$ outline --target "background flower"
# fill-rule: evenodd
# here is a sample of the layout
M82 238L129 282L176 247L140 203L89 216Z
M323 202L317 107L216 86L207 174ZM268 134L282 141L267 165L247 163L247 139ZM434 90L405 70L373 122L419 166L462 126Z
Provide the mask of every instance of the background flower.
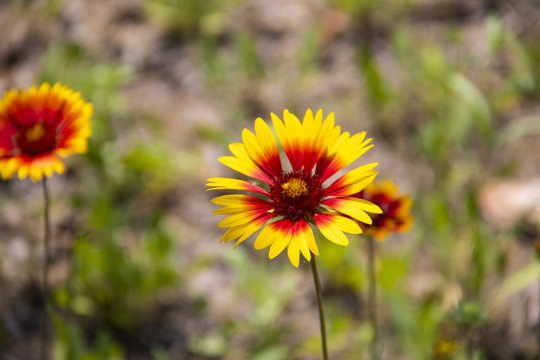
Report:
M373 182L360 192L354 196L359 198L368 200L376 204L382 209L383 213L372 216L374 221L370 224L359 223L366 234L373 235L377 240L382 240L391 232L405 232L409 230L413 224L414 220L410 213L410 209L413 203L411 198L407 195L398 196L398 188L391 180L386 180L382 182Z
M41 179L43 175L50 177L54 171L61 173L66 169L59 156L65 157L73 153L84 153L87 149L87 139L91 134L91 124L90 119L93 112L93 106L82 99L80 94L58 83L52 87L47 83L43 83L39 88L32 86L28 91L22 90L11 90L5 94L0 102L0 170L2 179L7 179L11 177L17 172L20 179L24 179L28 174L33 181Z
M371 219L367 212L380 213L379 207L368 201L351 196L366 187L375 177L377 172L373 170L377 163L368 164L349 171L332 182L328 179L356 160L370 148L371 139L365 139L365 131L352 136L347 132L341 133L340 127L334 125L334 113L330 114L323 123L322 109L314 116L311 110L307 111L302 123L289 110L284 110L283 122L275 114L271 114L278 140L291 167L285 167L280 156L278 144L269 126L259 117L255 122L255 134L245 128L242 134L243 143L230 144L232 155L218 159L224 164L239 172L256 180L257 184L229 178L210 178L208 186L214 189L247 190L257 195L223 195L212 200L215 204L224 206L213 213L229 215L217 225L229 228L220 241L238 240L236 246L263 227L255 242L255 249L262 249L270 246L269 258L274 258L286 248L292 264L298 268L300 252L309 262L312 253L318 255L318 248L309 223L315 224L327 239L339 245L348 245L348 239L344 233L361 233L361 227L351 219L370 224Z

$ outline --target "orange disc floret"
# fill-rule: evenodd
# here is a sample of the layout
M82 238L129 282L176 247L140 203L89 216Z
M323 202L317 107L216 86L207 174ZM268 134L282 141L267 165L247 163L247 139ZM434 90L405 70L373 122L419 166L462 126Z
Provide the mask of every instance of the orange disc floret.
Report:
M73 153L83 153L87 151L87 140L91 134L91 117L93 113L92 105L83 100L80 93L58 83L51 87L49 83L43 83L40 87L32 86L28 91L13 89L4 94L0 102L0 174L3 179L10 179L16 172L21 180L29 175L34 182L45 176L50 177L53 172L64 173L65 167L60 157L66 157Z
M408 231L412 226L414 219L410 213L413 202L411 198L407 195L398 196L398 188L392 181L388 180L381 182L373 182L367 186L364 190L354 195L355 197L367 200L377 205L382 209L383 213L372 216L372 224L359 223L365 234L374 236L377 240L383 240L389 233L394 232L402 233Z

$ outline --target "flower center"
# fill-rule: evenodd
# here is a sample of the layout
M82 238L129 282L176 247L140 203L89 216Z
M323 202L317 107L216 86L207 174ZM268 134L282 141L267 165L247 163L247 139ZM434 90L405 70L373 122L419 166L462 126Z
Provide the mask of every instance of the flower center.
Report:
M287 196L289 197L296 198L301 196L307 194L308 190L308 187L305 181L301 179L297 178L292 178L287 182L282 185L282 193Z
M301 170L288 173L282 173L270 190L270 198L274 207L276 215L281 216L289 220L294 223L295 222L315 214L323 196L324 192L318 176Z
M32 157L53 151L56 145L56 132L51 128L47 127L47 125L40 121L38 121L30 127L26 129L22 129L18 135L17 133L15 140L20 151L24 155Z
M45 134L45 131L43 126L41 122L38 122L29 129L27 130L25 135L27 142L32 143L36 142L42 139Z

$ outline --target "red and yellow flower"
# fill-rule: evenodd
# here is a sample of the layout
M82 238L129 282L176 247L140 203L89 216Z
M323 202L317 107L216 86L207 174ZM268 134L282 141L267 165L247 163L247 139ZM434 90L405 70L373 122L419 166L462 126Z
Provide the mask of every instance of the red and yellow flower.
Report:
M380 183L373 182L367 186L364 190L353 196L370 201L379 206L382 210L382 214L377 214L373 216L373 220L371 224L360 224L366 235L371 235L379 240L383 240L390 232L397 232L401 233L409 230L413 224L414 220L410 213L410 210L413 203L412 199L407 195L398 196L399 189L391 180L386 180Z
M363 231L356 221L371 224L369 213L381 213L380 208L369 201L352 196L366 187L376 176L375 163L364 165L338 176L339 172L352 163L372 147L364 132L352 136L334 124L335 120L333 112L323 121L322 109L314 115L311 110L307 111L302 122L286 109L282 119L271 113L273 126L278 139L264 120L259 117L255 122L255 134L244 128L242 135L242 143L233 143L229 147L233 155L219 158L221 163L253 179L253 182L227 178L209 178L210 190L234 190L247 191L252 194L233 194L220 196L212 200L216 205L224 206L213 213L228 216L219 223L218 227L229 228L220 240L226 242L238 239L235 247L262 228L255 241L255 249L270 247L269 258L274 258L286 248L291 263L298 268L300 253L310 262L312 254L319 255L318 248L310 224L314 224L327 239L339 245L348 245L346 233L357 234ZM280 146L285 156L280 156Z
M17 172L20 179L24 179L28 174L34 182L45 176L50 177L54 171L63 174L65 167L60 157L65 157L73 153L84 153L87 149L87 140L91 133L91 118L93 111L92 105L84 101L80 94L60 84L56 84L51 87L47 82L38 87L33 86L28 90L9 90L0 101L0 174L3 180L11 177Z

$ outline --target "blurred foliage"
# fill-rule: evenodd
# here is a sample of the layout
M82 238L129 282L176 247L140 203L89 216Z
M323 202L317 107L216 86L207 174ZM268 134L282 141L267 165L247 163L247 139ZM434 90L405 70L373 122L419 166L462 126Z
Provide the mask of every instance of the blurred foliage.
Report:
M104 322L122 329L132 328L143 315L151 316L151 306L159 290L170 288L177 284L179 277L172 256L174 250L172 237L163 230L150 228L142 238L140 245L134 249L128 249L121 245L121 229L117 229L114 236L103 242L92 242L87 239L80 238L75 241L73 251L73 262L70 277L66 286L57 290L56 297L57 303L63 307L70 309L74 314L96 318L103 317Z
M112 340L110 336L105 333L100 333L94 344L88 347L81 332L77 326L65 322L59 318L55 318L54 321L56 333L56 339L53 350L53 358L57 360L119 360L125 358L121 347Z
M230 301L240 304L245 308L249 308L250 312L239 314L240 318L236 317L223 322L219 332L192 338L191 348L197 352L211 357L222 356L229 359L240 359L277 360L293 356L291 352L296 346L290 346L291 336L293 332L294 320L280 319L280 315L286 311L297 290L300 280L297 273L289 267L277 266L272 267L272 273L266 268L260 266L259 262L248 257L244 249L240 247L236 249L225 249L225 259L235 276L230 291L234 296ZM236 344L239 339L250 342L250 347L243 347Z
M144 0L143 7L150 20L155 22L173 32L178 33L189 38L194 37L203 33L218 33L223 26L225 18L223 15L227 10L239 5L244 0L227 0L223 1L215 0Z

